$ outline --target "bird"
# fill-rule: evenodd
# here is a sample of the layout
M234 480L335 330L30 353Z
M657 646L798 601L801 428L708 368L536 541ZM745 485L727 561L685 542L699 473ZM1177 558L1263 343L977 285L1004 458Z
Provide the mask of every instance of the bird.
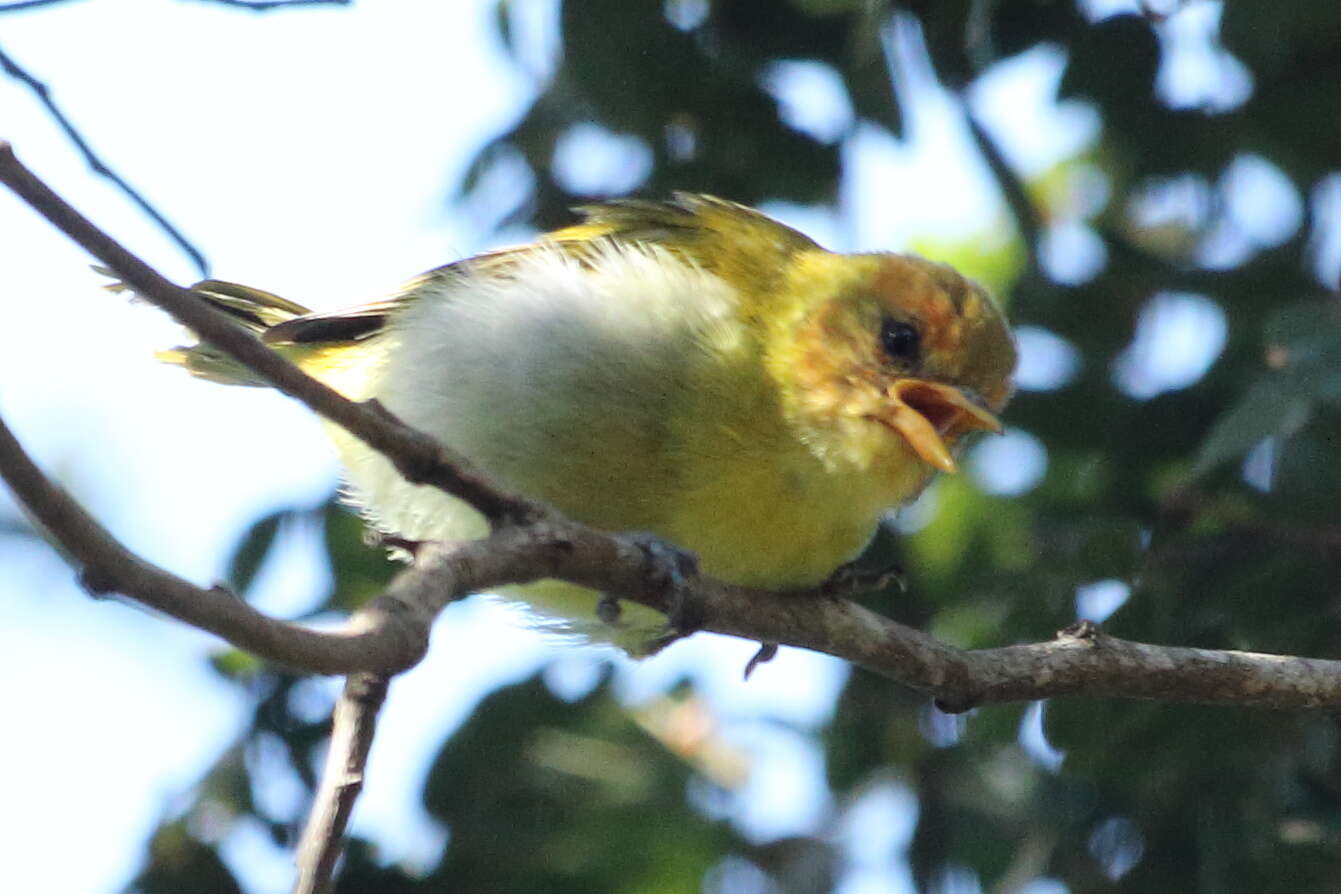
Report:
M493 250L425 272L382 300L345 310L317 312L262 290L214 279L190 288L310 374L353 400L375 400L404 422L439 439L506 488L552 506L566 517L602 530L646 532L696 557L701 571L731 584L777 591L819 586L862 552L885 515L915 499L937 473L953 473L965 444L975 432L1002 432L1000 416L1012 394L1016 351L1006 316L982 287L949 267L909 253L836 253L759 211L706 194L675 193L669 200L617 199L575 209L581 220L522 245ZM439 491L406 482L383 456L333 424L329 429L344 468L345 495L378 531L412 542L486 537L490 527L477 510ZM524 603L538 626L648 655L667 637L666 616L636 605L612 624L597 619L598 594L569 583L545 581L504 589L501 596ZM158 358L205 379L242 386L267 383L203 341L160 352Z

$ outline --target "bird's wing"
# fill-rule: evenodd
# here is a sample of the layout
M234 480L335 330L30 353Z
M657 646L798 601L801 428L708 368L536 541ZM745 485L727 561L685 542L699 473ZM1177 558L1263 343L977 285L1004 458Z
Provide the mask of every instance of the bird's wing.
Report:
M575 209L586 218L582 223L547 234L541 242L579 246L601 239L657 245L737 285L760 289L785 266L789 258L798 252L821 249L812 239L754 209L708 195L679 192L669 201L622 199Z
M406 284L394 297L341 311L308 314L283 321L262 335L267 344L310 344L357 341L381 331L390 316L420 295L424 286L468 273L472 275L506 275L508 268L533 252L560 249L581 260L607 242L655 245L746 290L761 291L786 267L787 260L796 252L821 250L813 240L751 208L703 194L677 193L668 201L621 199L574 209L584 217L583 222L548 233L531 244L490 251L431 270Z

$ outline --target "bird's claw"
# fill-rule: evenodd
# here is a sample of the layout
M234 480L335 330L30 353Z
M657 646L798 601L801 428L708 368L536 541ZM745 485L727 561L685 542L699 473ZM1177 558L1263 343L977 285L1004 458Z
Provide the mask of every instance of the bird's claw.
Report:
M697 558L691 553L680 548L655 535L641 532L630 535L633 541L644 553L652 579L666 591L666 600L668 624L676 638L686 636L702 629L705 622L704 609L693 598L691 582L699 573Z
M868 593L882 590L892 585L896 585L902 593L907 591L907 580L901 567L892 563L876 568L858 568L854 561L839 566L820 586L820 591L823 595L835 598L845 598L860 593Z
M751 675L758 665L769 662L776 656L779 647L777 643L761 642L759 648L753 656L748 661L743 674L745 680L749 679Z
M369 528L364 531L364 542L368 547L386 549L393 559L405 559L411 561L416 558L425 541L407 539L393 534Z
M602 593L596 606L596 616L603 623L611 627L618 627L621 623L622 610L617 597L608 593Z

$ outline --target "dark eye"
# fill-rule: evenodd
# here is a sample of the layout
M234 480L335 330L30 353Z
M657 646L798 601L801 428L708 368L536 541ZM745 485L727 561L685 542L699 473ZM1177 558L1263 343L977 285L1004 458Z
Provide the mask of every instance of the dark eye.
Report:
M882 322L880 333L881 345L890 359L912 363L917 361L920 350L920 337L916 328L909 323L886 318Z

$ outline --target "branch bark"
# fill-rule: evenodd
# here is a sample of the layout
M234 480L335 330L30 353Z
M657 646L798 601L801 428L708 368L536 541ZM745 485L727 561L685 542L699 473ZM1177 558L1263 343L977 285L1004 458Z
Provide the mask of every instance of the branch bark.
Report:
M390 680L390 676L361 673L348 677L341 697L334 710L332 735L319 789L297 850L299 874L293 890L294 894L323 894L330 889L337 861L343 849L344 832L363 784L366 764L373 740L377 715L385 699Z

